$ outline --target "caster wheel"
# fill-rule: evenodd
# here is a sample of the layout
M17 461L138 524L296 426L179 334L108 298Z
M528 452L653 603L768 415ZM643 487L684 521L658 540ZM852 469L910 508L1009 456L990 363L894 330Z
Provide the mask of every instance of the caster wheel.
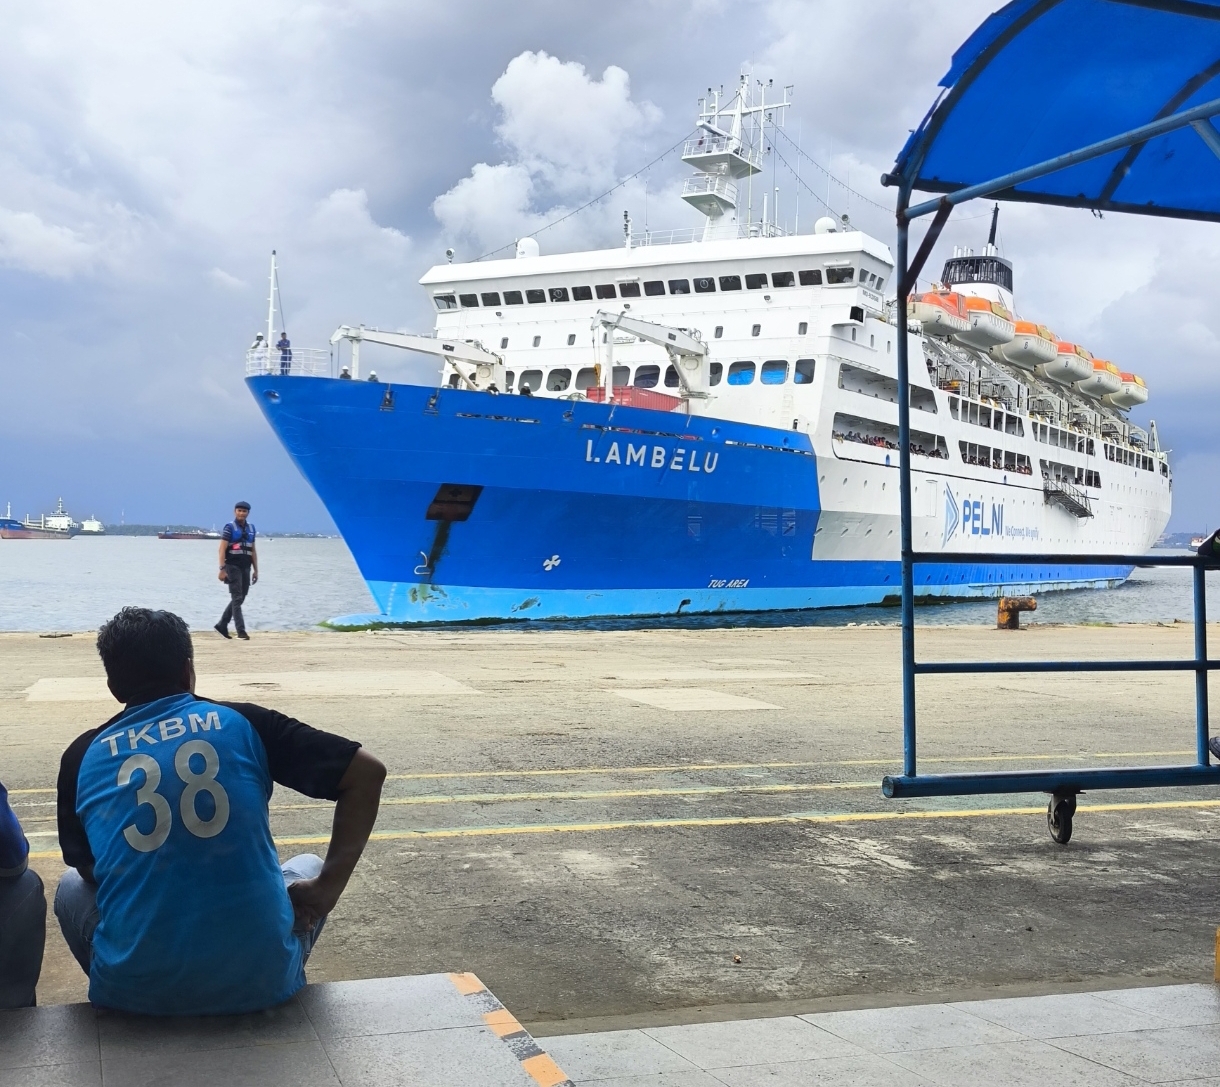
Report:
M1073 818L1076 808L1076 794L1054 794L1049 802L1047 812L1047 820L1050 836L1057 844L1066 845L1070 840L1073 828Z

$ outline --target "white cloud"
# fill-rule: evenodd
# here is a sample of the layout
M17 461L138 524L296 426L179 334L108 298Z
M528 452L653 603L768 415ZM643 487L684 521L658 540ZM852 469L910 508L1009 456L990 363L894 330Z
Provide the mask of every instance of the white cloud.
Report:
M97 248L69 227L47 223L37 214L28 211L18 212L0 206L0 264L19 270L52 277L65 278L91 269L97 258Z
M311 243L325 246L334 259L341 260L356 257L375 266L398 266L410 256L411 239L395 228L378 224L371 215L366 190L341 188L335 190L317 204L307 222L306 236Z
M475 163L469 175L433 201L433 212L450 236L469 238L484 250L536 231L615 184L621 160L643 149L645 139L660 121L661 112L649 102L632 101L628 73L616 66L607 66L600 80L590 77L582 64L562 61L546 53L527 51L513 58L492 88L492 98L501 112L495 131L511 160L500 164ZM623 188L615 203L592 208L584 220L546 237L547 246L605 243L612 235L617 205L643 194L643 181Z

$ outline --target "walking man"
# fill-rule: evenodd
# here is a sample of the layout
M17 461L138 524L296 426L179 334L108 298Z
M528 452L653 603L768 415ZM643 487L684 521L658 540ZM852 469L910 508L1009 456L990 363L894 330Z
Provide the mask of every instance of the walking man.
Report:
M291 371L292 353L289 339L287 336L286 331L282 331L280 339L276 342L276 347L279 351L280 365L280 372L281 376L287 376Z
M214 629L226 639L230 638L228 624L232 618L238 639L248 640L242 608L251 586L258 581L258 563L255 543L256 537L255 526L247 520L251 504L242 500L235 505L233 521L224 525L219 551L220 570L217 579L227 583L230 594L230 601Z

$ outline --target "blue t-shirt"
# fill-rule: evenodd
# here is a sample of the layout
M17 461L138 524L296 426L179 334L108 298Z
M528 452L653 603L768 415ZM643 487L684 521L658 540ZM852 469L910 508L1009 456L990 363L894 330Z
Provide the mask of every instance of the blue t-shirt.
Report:
M275 777L313 795L336 797L338 781L358 746L259 707L211 702L185 692L132 708L77 741L65 755L60 780L61 842L67 864L93 868L100 921L94 935L89 997L95 1004L145 1014L234 1014L281 1004L305 984L304 945L293 932L293 914L269 827L268 804ZM76 822L64 811L74 799Z
M26 869L28 854L28 844L20 825L9 805L7 791L0 782L0 878L20 875Z

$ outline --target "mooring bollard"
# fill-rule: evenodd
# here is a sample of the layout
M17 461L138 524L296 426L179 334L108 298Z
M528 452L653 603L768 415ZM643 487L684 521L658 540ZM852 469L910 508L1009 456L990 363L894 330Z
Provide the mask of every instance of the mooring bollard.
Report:
M1033 597L1001 597L998 602L997 617L997 629L1015 630L1020 629L1020 613L1026 611L1035 611L1037 606L1036 601Z

